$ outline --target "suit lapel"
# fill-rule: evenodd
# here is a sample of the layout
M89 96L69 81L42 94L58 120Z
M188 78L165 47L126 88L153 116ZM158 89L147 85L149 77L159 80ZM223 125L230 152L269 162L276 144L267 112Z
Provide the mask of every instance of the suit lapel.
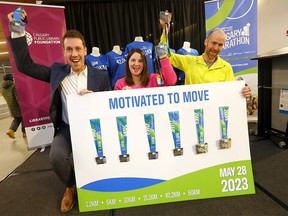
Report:
M54 93L57 89L61 83L70 72L70 66L66 66L64 70L59 70L55 73L57 74L54 80L50 80L53 82L51 82L52 92Z

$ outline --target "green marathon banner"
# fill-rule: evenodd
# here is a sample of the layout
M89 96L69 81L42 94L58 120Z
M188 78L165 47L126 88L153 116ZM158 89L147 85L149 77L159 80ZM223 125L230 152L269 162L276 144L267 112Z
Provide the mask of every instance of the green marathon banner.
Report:
M76 95L68 96L68 109L79 206L79 212L97 211L173 202L231 196L254 194L255 192L250 153L246 109L246 101L241 94L241 90L245 85L244 81L234 81L232 82L201 84L118 91L96 92L82 96ZM195 111L201 111L201 124L206 127L202 138L203 142L208 143L209 149L203 154L196 153L199 142ZM219 110L229 108L229 125L226 129L223 143L223 131ZM95 133L91 128L101 135L101 148L105 153L105 160L103 164L98 162L96 157L104 157L103 152L99 156L98 140L95 144ZM226 133L230 142L228 147L223 148L223 144L227 144ZM127 154L127 146L129 146L129 154ZM79 114L79 110L86 111Z
M219 56L231 64L236 79L244 79L251 89L254 95L258 94L258 76L257 78L258 70L258 61L253 61L250 59L258 55L257 50L258 27L257 20L257 5L259 0L212 0L210 1L205 1L206 36L210 33L210 31L216 28L222 29L226 34L226 40Z

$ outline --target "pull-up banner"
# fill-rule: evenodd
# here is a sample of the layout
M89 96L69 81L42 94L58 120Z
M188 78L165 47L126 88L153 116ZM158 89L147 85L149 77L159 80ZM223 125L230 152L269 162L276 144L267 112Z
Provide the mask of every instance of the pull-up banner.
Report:
M10 36L9 23L7 14L14 11L20 7L24 8L27 12L28 16L28 23L26 26L26 37L31 57L35 62L49 66L55 62L64 62L63 49L62 51L61 39L66 29L66 26L64 14L64 7L47 6L41 5L0 2L0 17L5 37ZM28 148L33 149L50 145L52 141L54 133L54 128L49 116L50 94L50 88L49 84L29 77L21 73L17 70L13 55L7 41L7 45L9 52L10 62L12 67L21 110L24 124L25 125L28 142Z
M241 94L241 90L244 86L244 81L233 81L235 82L216 83L118 91L97 92L82 96L76 95L68 96L68 110L72 142L79 206L80 212L103 210L181 201L250 194L255 193L249 146L246 107L246 101Z
M226 33L227 39L219 56L230 63L237 78L242 78L248 83L251 88L253 93L257 94L258 91L257 86L257 81L258 65L257 61L250 60L257 55L257 0L231 0L227 1L223 0L214 0L212 1L205 1L205 10L206 26L207 36L214 28L220 28Z

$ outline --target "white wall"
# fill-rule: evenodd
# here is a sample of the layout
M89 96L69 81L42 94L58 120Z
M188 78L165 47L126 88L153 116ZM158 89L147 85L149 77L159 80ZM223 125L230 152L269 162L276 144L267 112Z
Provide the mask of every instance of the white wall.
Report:
M286 36L286 32L288 29L288 0L258 0L258 54L280 48L284 47L288 47L288 36Z

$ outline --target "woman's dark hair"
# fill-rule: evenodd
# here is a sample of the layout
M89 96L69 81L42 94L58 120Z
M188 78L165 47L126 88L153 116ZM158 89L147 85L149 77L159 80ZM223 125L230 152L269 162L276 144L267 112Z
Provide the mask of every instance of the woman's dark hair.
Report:
M12 80L13 82L13 74L6 74L3 76L3 80L6 80L4 81L8 80Z
M125 79L125 83L130 86L134 85L135 84L133 80L131 72L129 68L129 61L131 57L134 53L138 53L140 54L143 61L143 72L142 70L140 81L141 79L141 85L143 86L147 86L149 82L149 77L147 63L146 57L144 53L141 49L137 48L133 48L128 54L126 60L126 68Z

